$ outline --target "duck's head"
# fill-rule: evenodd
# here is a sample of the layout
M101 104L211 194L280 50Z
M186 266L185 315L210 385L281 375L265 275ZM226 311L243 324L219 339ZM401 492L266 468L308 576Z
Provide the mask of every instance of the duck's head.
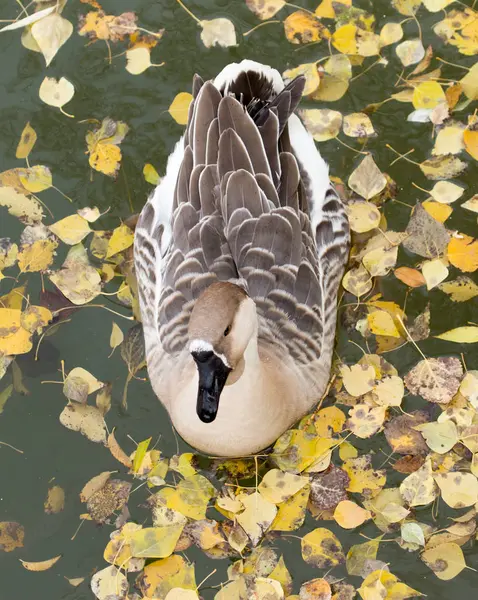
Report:
M240 286L227 282L219 282L211 285L198 297L191 314L189 328L189 350L197 366L199 377L197 404L197 412L199 419L205 423L210 423L216 418L221 393L227 381L232 379L243 370L245 351L255 332L257 322L254 302Z

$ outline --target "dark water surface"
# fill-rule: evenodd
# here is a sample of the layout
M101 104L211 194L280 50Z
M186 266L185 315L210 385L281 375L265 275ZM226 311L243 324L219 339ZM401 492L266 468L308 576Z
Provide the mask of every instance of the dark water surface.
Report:
M153 62L167 62L163 68L152 68L137 77L126 72L124 57L117 58L109 66L104 43L89 44L75 32L47 70L42 56L24 49L18 31L0 34L0 171L22 165L15 157L15 148L24 125L29 120L39 136L31 161L51 167L55 185L74 200L74 208L52 188L41 195L58 220L80 207L95 206L111 212L92 227L108 229L119 225L120 220L141 209L151 188L143 179L143 164L152 163L163 175L168 155L182 130L166 111L176 93L189 90L194 72L210 79L228 63L250 57L283 70L324 56L328 49L322 45L303 49L286 42L281 25L268 25L244 39L241 34L259 22L242 1L218 0L188 1L189 8L203 19L227 16L237 26L238 47L208 49L200 42L197 24L172 0L105 0L102 4L107 14L135 11L140 25L150 30L166 29L164 37L152 53ZM136 441L161 436L158 447L168 456L177 452L176 441L167 417L147 382L132 381L129 391L129 409L126 414L119 408L126 370L117 352L109 359L109 339L113 317L125 331L130 324L100 309L88 308L79 311L51 337L44 340L37 363L31 353L18 359L30 395L13 394L0 418L0 440L22 449L23 455L0 445L0 520L17 521L25 527L25 548L0 556L0 600L84 600L94 598L87 583L93 570L107 566L101 555L113 528L86 522L72 541L84 508L77 495L86 481L102 471L119 469L108 450L63 427L57 419L65 404L61 386L41 382L60 379L60 360L64 360L68 370L81 365L101 380L113 382L113 407L107 417L109 429L114 426L121 446L132 449L128 434ZM402 153L415 147L414 155L424 160L432 146L429 124L410 124L405 121L411 106L390 101L372 117L379 136L367 144L379 166L397 180L400 201L413 205L418 197L410 181L426 188L432 187L419 170L402 161L389 166L394 157L385 146L386 141ZM451 582L440 582L417 556L390 543L381 545L377 558L390 563L391 572L432 599L458 598L467 600L476 597L478 575L467 569ZM131 129L122 145L123 159L120 173L116 181L95 172L91 181L84 138L89 126L78 121L108 117L127 122ZM387 98L394 90L398 67L395 59L393 68L378 66L356 81L342 100L327 105L346 114ZM70 119L40 101L37 91L45 75L71 79L77 92L66 108L76 119ZM442 294L432 307L432 333L441 332L477 319L470 304L453 304ZM300 541L288 538L275 544L283 553L298 592L301 582L324 574L308 567L300 557ZM359 158L334 140L320 145L333 174L346 180ZM213 561L193 549L186 554L196 562L197 582L217 567L218 572L207 581L211 587L227 580L228 560ZM57 515L46 515L42 506L52 479L66 491L65 510ZM378 32L385 22L402 20L387 0L359 4L376 15ZM402 376L420 359L411 344L388 356ZM401 204L389 203L384 210L391 229L404 230L411 212ZM42 560L62 553L60 563L44 574L24 571L18 559ZM476 214L456 210L446 225L472 235L476 228ZM403 305L406 288L391 276L382 279L381 290L385 297ZM430 338L420 346L428 356L457 352L456 346ZM22 227L1 208L0 235L17 239ZM361 352L340 333L340 355L346 360L358 360ZM356 533L349 533L328 521L346 548L365 540ZM378 439L360 440L359 449L391 452L382 435ZM90 8L70 0L63 14L77 27L78 15ZM427 304L426 290L410 296L407 312L418 313ZM438 18L425 12L421 22L425 43L436 38L429 28ZM0 18L14 18L19 7L13 0L2 0ZM473 61L446 47L439 51L444 58L470 66ZM134 519L149 517L135 506L145 498L135 491L129 503ZM460 181L470 197L477 170L470 167ZM469 542L464 549L468 566L478 569L478 554ZM467 368L478 368L477 352L467 349ZM88 578L79 588L72 588L63 576ZM378 534L373 523L359 529L370 538ZM315 528L318 524L309 517L299 536ZM392 471L386 486L396 485L401 477ZM212 599L217 590L205 588L201 593L206 600ZM298 0L299 5L314 10L318 2ZM112 54L123 51L125 44L117 44ZM0 289L5 294L10 288L5 280ZM406 37L413 31L412 25L405 25ZM383 53L388 58L394 49L387 47ZM349 578L358 588L359 578ZM180 441L180 452L188 448Z

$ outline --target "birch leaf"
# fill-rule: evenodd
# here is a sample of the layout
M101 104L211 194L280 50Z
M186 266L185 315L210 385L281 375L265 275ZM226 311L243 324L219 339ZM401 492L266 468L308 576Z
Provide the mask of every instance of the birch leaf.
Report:
M73 33L73 26L68 20L64 18L58 13L54 13L34 23L31 28L31 34L44 56L46 62L46 66L48 67L62 45L64 45Z
M40 87L39 92L40 99L47 104L54 107L61 108L73 98L75 90L73 84L64 77L57 80L55 78L45 77Z
M198 23L202 27L201 38L206 48L210 48L217 45L223 47L237 46L236 32L235 31L234 24L229 19L223 18L216 18L211 20L203 20Z
M387 180L375 163L372 156L370 154L365 157L357 168L353 172L350 176L348 182L350 188L367 200L368 200L382 191L387 184Z

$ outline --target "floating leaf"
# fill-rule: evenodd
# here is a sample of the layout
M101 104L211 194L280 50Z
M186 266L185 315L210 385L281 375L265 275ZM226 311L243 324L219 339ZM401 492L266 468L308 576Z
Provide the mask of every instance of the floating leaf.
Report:
M108 40L114 42L122 40L127 35L133 34L137 29L136 22L137 18L134 12L126 12L116 16L107 15L101 10L88 12L85 16L80 17L79 24L80 24L79 35L88 37L93 40ZM93 5L99 8L99 5Z
M295 494L307 484L309 480L308 478L295 475L291 473L284 472L278 469L270 469L265 475L258 487L258 490L265 499L275 504L281 503L285 501Z
M146 163L143 169L143 175L146 181L151 184L156 186L157 185L158 185L160 181L160 177L153 165Z
M462 570L466 568L466 565L463 553L459 545L452 542L448 542L426 550L421 554L421 558L425 563L435 574L439 579L447 581L457 576Z
M100 127L87 133L86 139L89 156L89 163L92 168L109 176L116 177L119 170L122 154L118 145L121 143L128 132L129 128L127 124L121 121L116 122L107 116L103 121Z
M176 587L195 590L197 587L195 581L194 566L186 562L180 555L174 555L148 564L144 569L140 587L146 598L156 598L165 597L170 590Z
M30 571L37 572L45 571L49 569L61 559L61 554L57 556L47 560L35 562L31 562L20 559L20 561L25 569Z
M421 506L430 504L438 496L438 491L433 476L430 457L425 461L424 465L404 479L400 486L400 494L410 507Z
M302 557L306 563L315 567L323 569L330 569L345 562L345 556L339 540L331 531L325 528L317 528L305 535L301 541Z
M253 546L257 546L265 532L272 523L277 513L277 506L265 498L258 492L254 492L251 494L240 494L238 498L244 506L245 510L236 516L238 522L250 538Z
M313 93L319 86L321 82L317 65L314 61L313 63L307 63L299 65L295 68L284 71L283 78L285 82L290 82L302 74L305 78L305 86L303 92L302 91L303 96L307 96Z
M138 530L129 537L129 543L133 557L156 558L164 558L171 555L176 545L184 527L185 522L179 523L173 523L169 525L151 527Z
M401 336L395 324L393 317L387 312L383 310L373 310L367 315L367 320L370 331L376 335L386 336L399 338Z
M420 39L416 39L412 40L408 40L401 43L396 47L396 51L397 55L402 63L405 67L418 63L422 60L425 55L425 50L422 43Z
M257 17L261 20L266 20L273 17L276 13L280 11L286 4L285 0L246 0L246 3L249 9L256 14Z
M348 182L350 188L367 200L381 192L387 184L387 180L375 163L372 156L370 154L365 157L357 168L353 172L350 176Z
M57 6L51 6L27 16L22 19L19 19L8 25L7 25L0 29L0 32L2 32L14 30L31 25L49 15L56 10L57 10Z
M39 92L40 99L45 103L51 106L56 107L61 109L66 104L73 98L75 90L73 84L63 76L58 81L55 78L45 77L40 87Z
M30 198L23 194L19 193L12 187L0 187L0 206L6 207L11 215L16 217L26 224L33 224L41 222L44 216L43 209L41 205L36 199Z
M334 514L334 518L341 527L347 529L352 529L359 526L372 517L370 511L364 509L355 503L348 500L340 502L335 509Z
M55 485L48 490L48 494L44 504L44 509L47 514L55 514L59 513L64 509L65 497L65 493L62 487Z
M424 81L414 88L412 102L415 109L424 109L435 108L440 103L446 101L445 93L439 83L435 81Z
M420 596L422 596L421 593L400 582L396 576L388 572L382 568L374 571L366 576L358 591L363 600L379 600L383 599L396 600Z
M86 251L81 243L72 247L69 251L61 270L55 272L50 275L50 279L73 304L80 305L88 303L101 292L101 278L97 270L90 265Z
M370 437L380 429L384 421L386 413L386 407L373 407L366 404L358 404L350 409L349 416L347 423L348 427L352 432L355 435L360 438L365 439Z
M46 62L46 66L49 66L58 51L66 42L71 36L73 32L73 25L67 20L57 13L53 13L34 23L31 28L31 34L43 55Z
M385 23L380 32L380 41L382 46L385 46L393 44L401 40L404 34L403 29L400 23L388 22L390 23Z
M129 227L125 225L121 225L113 230L112 234L108 242L108 245L106 253L106 258L110 258L132 246L134 240L134 236L133 232Z
M203 20L198 23L202 29L200 37L207 49L217 45L223 47L237 46L237 40L234 25L229 19L223 18L217 18L210 20Z
M65 243L71 245L77 244L83 240L91 231L87 220L76 214L67 217L49 226L50 230Z
M471 473L466 473L455 472L451 473L439 473L435 475L435 480L440 489L442 497L446 504L452 508L463 508L475 505L478 501L478 479ZM444 423L439 425L446 425Z
M10 552L18 548L22 548L24 539L25 532L23 526L16 522L10 522L0 522L0 551L6 552Z
M300 586L300 594L299 596L300 600L330 600L332 596L331 588L329 583L325 579L321 578L317 578L304 583Z
M329 109L304 109L299 113L307 129L316 141L321 142L336 138L340 130L342 123L342 115L340 112Z
M458 390L463 372L463 368L460 360L454 357L439 357L426 359L421 361L405 376L404 380L407 387L413 394L420 395L430 402L446 404L450 401Z
M299 10L290 14L284 21L284 30L287 40L293 44L306 44L328 38L330 35L326 27L322 24L320 20L311 13Z
M375 135L375 131L369 117L364 113L352 113L343 117L343 128L344 134L350 137L367 137Z
M452 203L462 196L464 192L463 188L451 182L445 181L438 181L433 187L430 193L433 198L438 202L448 204Z
M447 257L451 264L464 272L475 272L478 268L478 241L465 234L456 234L450 241L447 248Z
M150 53L150 49L145 47L135 47L137 48L132 48L126 51L126 57L127 61L126 70L130 73L134 75L139 75L152 66Z
M37 135L35 131L28 122L22 132L21 136L16 152L16 158L21 159L26 159L29 155L35 144L37 140Z
M356 397L363 395L372 390L375 382L375 370L372 365L356 364L351 367L344 365L340 367L340 370L344 385L348 393Z
M362 233L370 231L375 228L378 227L381 217L379 210L372 203L363 201L350 202L346 207L346 209L349 220L351 230L358 233Z
M348 575L353 575L365 577L367 566L370 562L375 560L376 558L379 547L379 543L382 536L381 536L376 539L362 544L353 545L348 552L346 558L346 567Z
M76 403L71 403L66 406L60 415L60 422L66 427L74 431L78 431L92 441L99 443L106 443L106 428L103 417L97 408L89 405Z
M435 258L440 256L444 251L450 239L449 234L443 224L432 218L420 203L415 208L407 227L406 232L408 236L403 243L403 247L409 251L426 258Z
M334 509L340 501L346 500L348 497L346 490L350 482L350 478L345 471L331 464L330 470L324 473L319 473L312 475L310 483L311 485L310 500L314 507L319 511Z
M188 120L189 106L193 99L192 94L185 92L179 92L175 97L173 101L169 107L168 111L173 118L178 124L182 125L186 125Z
M124 600L128 591L128 581L121 571L114 566L110 566L94 574L91 580L91 589L98 600Z
M478 343L478 326L463 326L448 331L442 334L435 336L439 339L450 341L458 343Z
M293 531L301 527L305 519L307 505L311 488L307 485L300 490L284 502L277 505L278 511L270 527L270 531Z
M356 458L350 458L343 461L343 468L348 475L350 480L347 490L354 493L367 493L367 495L375 495L378 491L382 489L386 481L386 476L384 470L373 470L372 463L371 454L360 456Z
M421 272L415 269L408 267L400 267L394 270L394 274L397 278L410 287L420 287L426 284L425 279Z
M428 421L427 414L422 411L415 411L412 413L398 416L387 422L385 429L385 436L393 451L399 454L411 455L426 454L428 450L423 438L414 427Z
M426 177L432 180L447 179L456 177L462 173L466 168L467 164L456 157L451 155L440 155L424 161L420 164L420 168Z
M442 454L446 454L459 440L458 431L454 422L450 420L442 423L435 422L433 423L427 423L415 426L415 429L421 432L429 448L435 452Z
M424 277L426 281L427 289L430 290L436 287L443 281L448 277L449 271L447 267L442 259L437 258L423 263L422 268L422 272Z

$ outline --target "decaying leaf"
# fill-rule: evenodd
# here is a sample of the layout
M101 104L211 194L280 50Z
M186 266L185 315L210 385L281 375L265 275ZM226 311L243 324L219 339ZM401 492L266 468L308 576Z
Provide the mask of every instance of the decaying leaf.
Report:
M65 492L61 486L56 485L49 488L47 497L44 504L44 509L47 514L55 514L59 513L64 509L65 499Z
M425 548L425 551L421 554L421 558L425 563L435 574L441 580L447 581L457 576L466 566L463 553L459 545L453 542L449 542L429 549Z
M348 182L349 187L367 200L381 192L387 184L387 180L374 161L372 155L368 154L350 176Z
M128 591L128 581L121 571L114 566L109 566L94 574L91 580L91 589L98 600L124 600Z
M78 431L93 442L102 443L106 443L106 428L103 417L98 408L84 404L74 403L69 404L65 407L60 415L60 422L66 427L74 431Z
M430 402L444 404L449 403L458 390L463 373L463 368L459 359L454 357L439 357L421 360L405 377L404 380L407 387L413 394L419 395Z
M256 14L257 17L262 20L266 20L273 17L276 13L280 11L286 4L285 0L246 0L246 3L249 9Z
M37 572L45 571L49 569L61 559L61 555L57 556L47 560L34 562L26 561L19 559L25 569L30 571Z
M102 122L100 127L86 134L87 151L89 155L89 163L92 168L109 176L116 177L120 167L120 163L122 155L119 145L123 140L128 132L129 128L127 124L121 121L117 122L107 116Z
M431 217L421 204L417 204L411 217L406 230L408 236L403 243L404 248L414 253L426 258L435 258L440 256L444 251L449 241L450 237L444 225Z
M24 527L16 522L0 522L0 551L6 552L10 552L18 548L23 547L23 544L25 533Z
M323 569L330 569L345 562L345 556L339 540L331 531L325 528L317 528L304 536L301 541L302 555L305 562L315 567Z
M417 506L429 505L438 495L438 490L435 482L433 476L431 464L431 459L427 458L424 465L404 479L400 486L400 494L407 504L412 507Z
M210 20L203 20L198 23L202 29L200 37L206 47L209 48L216 46L226 47L237 46L237 41L236 34L234 25L231 20L224 18L217 18Z

